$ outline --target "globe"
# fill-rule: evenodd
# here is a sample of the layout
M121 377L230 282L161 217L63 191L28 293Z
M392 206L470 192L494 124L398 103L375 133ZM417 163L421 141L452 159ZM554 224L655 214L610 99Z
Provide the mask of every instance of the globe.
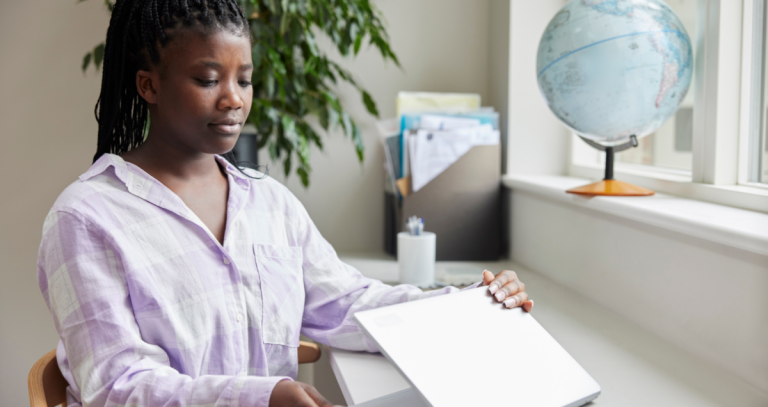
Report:
M537 77L541 93L552 112L569 128L579 135L605 146L614 146L627 142L632 135L640 138L653 132L674 114L687 93L692 77L692 49L689 37L681 21L668 5L659 0L571 0L552 18L540 40L537 57Z

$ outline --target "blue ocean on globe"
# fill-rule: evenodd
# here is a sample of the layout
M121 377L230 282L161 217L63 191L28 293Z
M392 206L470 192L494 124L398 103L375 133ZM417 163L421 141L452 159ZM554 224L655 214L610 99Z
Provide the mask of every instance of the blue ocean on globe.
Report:
M563 7L549 23L540 41L537 57L537 77L541 92L551 110L568 127L578 134L607 146L618 145L634 134L639 138L652 133L674 114L687 93L691 81L693 65L691 41L681 21L668 5L658 0L572 0Z

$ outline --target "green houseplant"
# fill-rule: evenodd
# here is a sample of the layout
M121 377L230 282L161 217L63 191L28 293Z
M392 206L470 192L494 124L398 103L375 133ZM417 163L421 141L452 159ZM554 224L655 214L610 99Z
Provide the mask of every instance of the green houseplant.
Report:
M345 110L331 87L341 81L347 82L357 89L368 112L378 117L377 105L368 92L357 83L351 74L326 56L316 45L316 34L326 34L343 56L357 55L365 42L379 50L384 60L389 60L399 67L399 61L389 46L389 39L378 10L369 0L240 0L250 23L252 33L255 40L252 49L254 68L253 77L254 101L247 121L255 126L259 135L259 149L266 146L273 160L282 160L284 172L288 176L295 164L297 174L305 187L309 185L310 167L310 148L313 144L323 149L322 137L306 120L312 116L316 117L323 130L338 128L353 141L359 161L364 159L364 147L359 127ZM91 64L98 70L103 59L104 43L100 43L84 56L82 66L84 73ZM106 7L111 11L115 0L104 0Z

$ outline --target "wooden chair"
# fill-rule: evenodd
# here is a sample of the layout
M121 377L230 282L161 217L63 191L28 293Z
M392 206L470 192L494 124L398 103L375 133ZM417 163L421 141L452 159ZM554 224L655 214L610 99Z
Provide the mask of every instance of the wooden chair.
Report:
M66 399L66 390L68 383L62 375L58 366L56 358L56 348L46 354L35 363L29 373L28 380L28 387L31 407L53 407L58 405L67 406ZM298 350L298 363L301 364L317 362L321 355L321 350L318 344L309 342L301 341Z

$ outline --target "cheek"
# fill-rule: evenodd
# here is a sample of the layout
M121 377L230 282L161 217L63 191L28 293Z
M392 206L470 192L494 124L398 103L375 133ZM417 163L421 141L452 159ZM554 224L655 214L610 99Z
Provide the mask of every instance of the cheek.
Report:
M252 106L253 98L253 88L249 87L247 91L245 92L243 98L244 110L246 113L246 117Z
M177 88L172 99L167 101L175 119L182 121L181 126L183 123L192 124L198 120L205 120L215 103L215 95L213 91L207 88L191 86L182 86Z

